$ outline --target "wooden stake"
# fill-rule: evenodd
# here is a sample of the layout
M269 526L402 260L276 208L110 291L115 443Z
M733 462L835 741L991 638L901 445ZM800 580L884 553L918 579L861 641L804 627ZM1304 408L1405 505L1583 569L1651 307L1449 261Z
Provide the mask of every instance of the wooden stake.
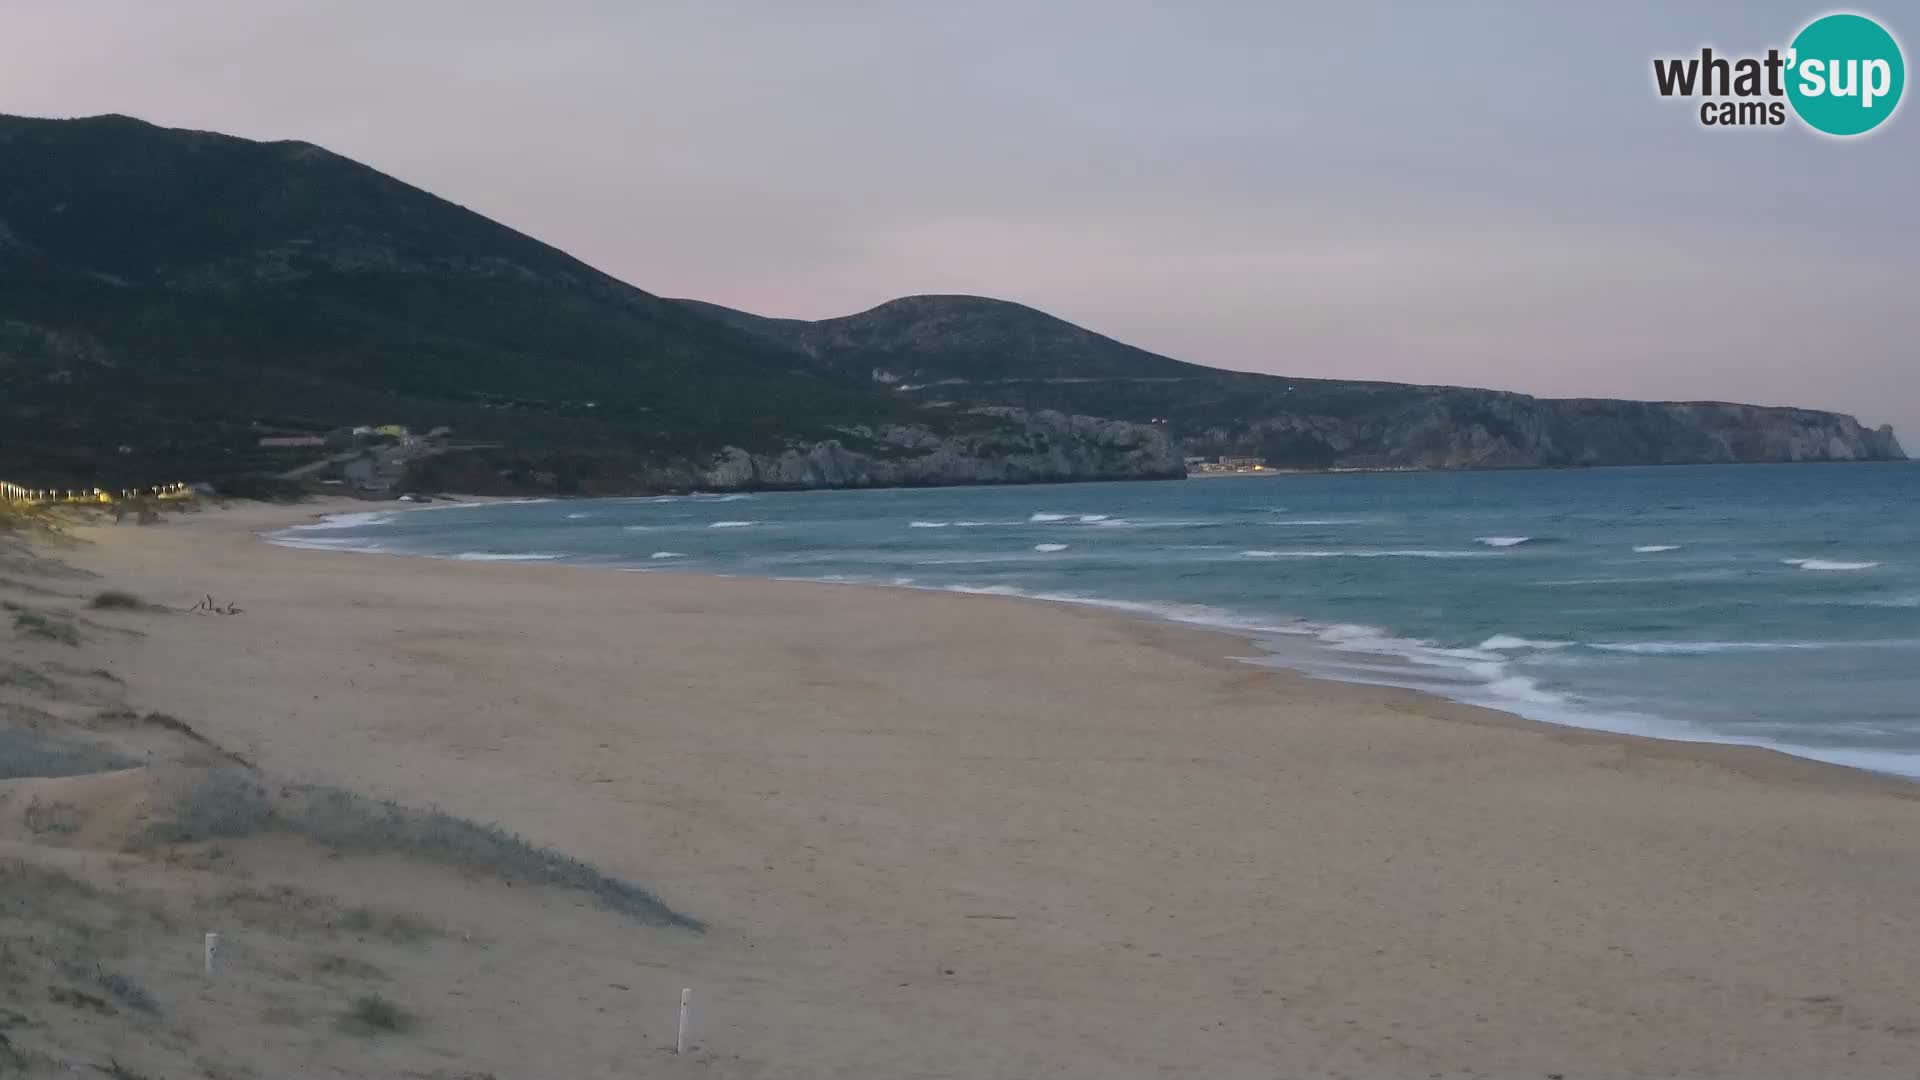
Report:
M689 1023L691 988L683 988L681 995L677 1029L676 1048L676 1054L686 1054Z

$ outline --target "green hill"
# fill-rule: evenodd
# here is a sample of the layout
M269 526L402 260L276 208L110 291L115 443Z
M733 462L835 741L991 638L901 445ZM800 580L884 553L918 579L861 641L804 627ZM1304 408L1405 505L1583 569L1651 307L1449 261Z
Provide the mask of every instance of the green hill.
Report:
M506 443L519 452L615 457L632 469L737 445L757 450L832 436L843 425L924 421L915 407L860 381L817 370L786 350L622 283L545 244L359 164L303 142L264 143L107 116L72 121L0 117L0 420L0 477L104 485L225 473L284 463L257 450L259 430L314 431L373 422L452 427L462 438ZM1003 424L941 415L943 428Z

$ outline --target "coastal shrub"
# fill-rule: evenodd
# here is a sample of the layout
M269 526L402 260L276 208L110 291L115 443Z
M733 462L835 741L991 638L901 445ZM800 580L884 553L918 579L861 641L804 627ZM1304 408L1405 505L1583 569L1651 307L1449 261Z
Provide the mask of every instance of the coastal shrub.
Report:
M147 610L152 606L135 594L120 590L105 590L96 594L89 603L90 608L102 610Z
M605 874L588 863L530 842L497 826L477 823L436 810L419 810L333 788L302 785L279 786L274 790L244 775L224 770L203 773L176 794L170 807L158 813L142 839L147 844L196 843L280 832L302 837L342 854L400 854L514 882L582 891L608 909L653 924L697 930L705 929L700 921L676 911L643 887Z
M355 998L340 1020L341 1029L355 1034L368 1035L404 1032L413 1029L417 1020L408 1012L379 994L368 994Z

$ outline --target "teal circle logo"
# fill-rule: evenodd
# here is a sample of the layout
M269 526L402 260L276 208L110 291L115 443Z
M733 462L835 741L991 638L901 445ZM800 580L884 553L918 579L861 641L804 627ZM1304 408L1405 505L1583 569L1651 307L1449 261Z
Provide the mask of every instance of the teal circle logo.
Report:
M1882 124L1897 108L1904 86L1904 60L1898 44L1891 34L1874 20L1857 14L1843 13L1824 16L1806 25L1793 40L1789 49L1787 97L1801 120L1822 133L1843 137L1864 134Z

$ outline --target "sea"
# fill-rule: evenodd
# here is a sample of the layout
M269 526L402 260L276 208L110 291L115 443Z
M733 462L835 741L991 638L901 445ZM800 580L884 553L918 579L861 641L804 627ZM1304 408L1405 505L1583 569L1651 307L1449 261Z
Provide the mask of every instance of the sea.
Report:
M1232 632L1245 640L1239 659L1338 680L1411 688L1560 725L1704 742L1749 744L1834 763L1920 779L1920 464L1878 463L1238 476L1165 482L533 500L338 514L270 537L284 545L475 561L515 561L849 583L1035 598Z

